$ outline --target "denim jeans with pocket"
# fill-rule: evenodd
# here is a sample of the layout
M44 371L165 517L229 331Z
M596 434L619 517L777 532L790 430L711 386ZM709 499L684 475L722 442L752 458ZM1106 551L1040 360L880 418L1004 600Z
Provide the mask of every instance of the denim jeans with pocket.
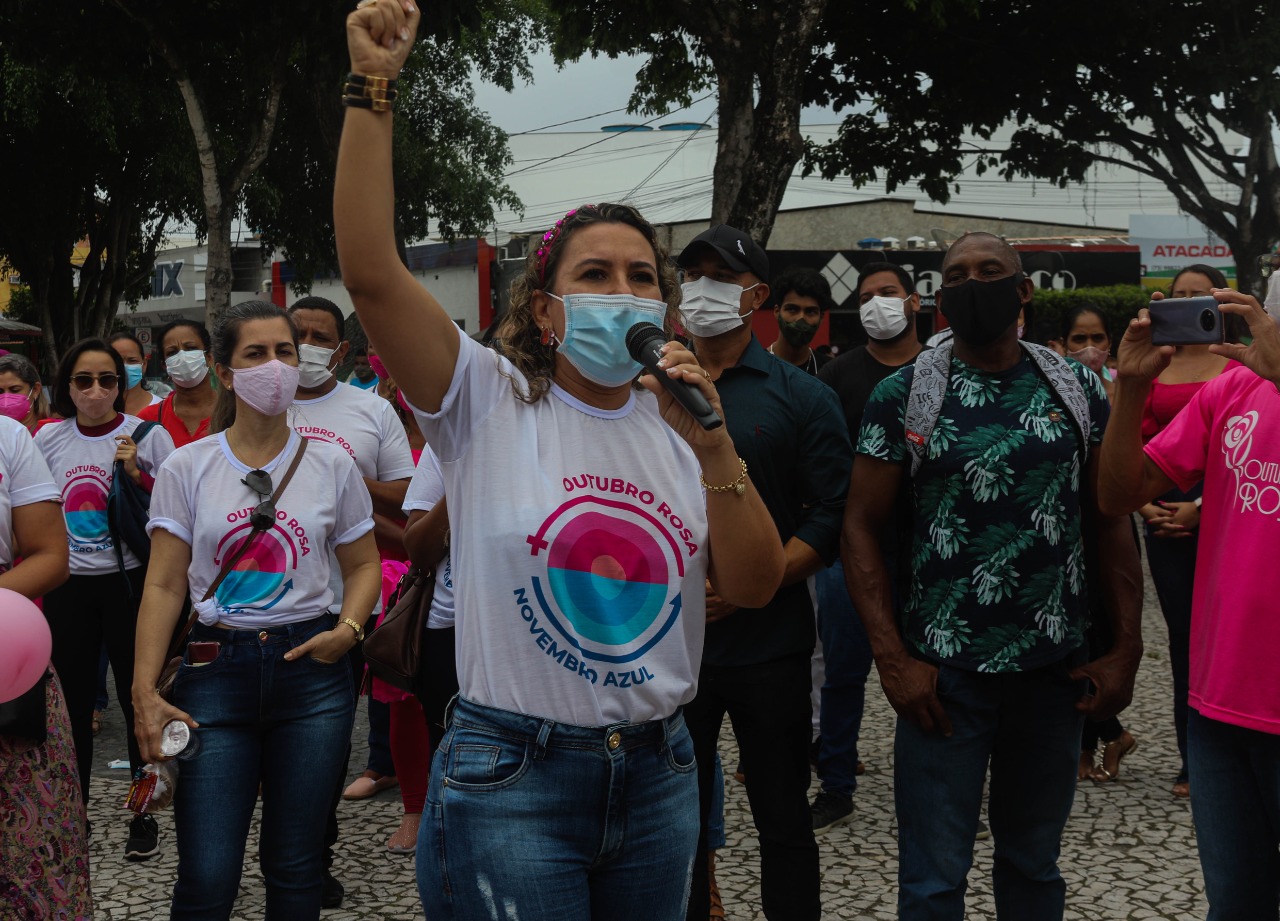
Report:
M1280 911L1280 735L1228 724L1204 716L1191 707L1187 718L1190 767L1194 781L1191 804L1209 908L1208 921L1277 921Z
M865 704L866 686L872 664L872 651L865 629L849 595L842 563L838 559L832 566L819 572L816 577L818 597L817 616L825 663L825 678L821 689L820 730L821 741L818 755L817 772L823 791L851 797L857 786L858 743ZM886 562L890 572L896 571L894 561L890 558Z
M345 659L328 665L310 657L285 662L284 654L335 624L335 616L326 613L308 621L257 630L226 630L197 624L190 639L221 643L219 654L211 663L181 666L175 687L174 703L198 721L199 752L181 764L174 806L179 864L170 919L228 919L238 893L247 839L261 781L262 813L258 853L266 889L266 919L296 921L319 918L323 835L333 788L338 783L352 729L354 712L352 678Z
M942 665L937 676L937 694L953 728L951 737L927 732L899 717L895 743L895 802L899 825L899 918L903 921L958 921L964 917L964 899L988 766L990 770L988 815L994 843L993 885L997 919L1048 921L1063 918L1066 888L1057 864L1062 833L1074 799L1083 715L1074 707L1085 691L1086 682L1069 680L1068 673L1086 660L1083 649L1057 663L1027 672L983 674Z
M460 697L455 700L443 741L434 757L417 847L417 880L426 917L432 921L469 921L481 918L553 919L557 921L675 921L684 917L693 857L698 835L698 790L692 743L681 714L650 723L581 727L483 706Z

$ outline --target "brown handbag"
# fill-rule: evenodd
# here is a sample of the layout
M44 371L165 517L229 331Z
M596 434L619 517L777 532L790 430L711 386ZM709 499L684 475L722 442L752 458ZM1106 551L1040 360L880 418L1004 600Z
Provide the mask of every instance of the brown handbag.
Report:
M166 663L157 680L157 693L167 701L171 701L175 680L183 659L183 653L187 639L199 617L197 609L193 606L189 617L170 645L166 659ZM265 527L259 527L255 524L246 538L235 551L224 563L220 571L201 599L201 603L213 597L218 587ZM297 452L282 480L271 496L271 505L275 505L291 480L305 453L308 442L307 438L302 438Z
M434 569L424 569L413 563L401 578L387 604L387 610L380 624L363 641L363 653L366 664L374 675L398 689L414 693L419 690L423 643L435 586L436 574Z

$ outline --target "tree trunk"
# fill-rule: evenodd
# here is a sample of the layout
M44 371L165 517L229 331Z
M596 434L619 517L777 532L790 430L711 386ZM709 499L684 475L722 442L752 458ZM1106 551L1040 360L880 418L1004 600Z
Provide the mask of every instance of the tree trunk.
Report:
M713 170L713 190L711 224L733 223L730 219L752 159L754 112L754 78L749 66L731 70L717 64L718 104L717 152Z
M747 18L737 20L751 35L703 35L718 77L719 124L711 223L727 223L750 235L761 247L766 245L787 186L805 148L799 128L805 78L814 33L829 0L793 0L787 3L763 4Z

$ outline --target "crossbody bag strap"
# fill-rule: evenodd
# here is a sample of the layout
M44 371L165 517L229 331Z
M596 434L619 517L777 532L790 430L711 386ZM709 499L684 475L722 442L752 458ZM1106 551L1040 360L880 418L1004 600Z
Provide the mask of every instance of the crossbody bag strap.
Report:
M231 570L249 548L258 534L265 530L255 527L236 550L224 563L219 573L202 598L202 602L211 598ZM307 447L308 439L300 436L300 446L283 478L271 497L272 506L277 503L291 480L301 461ZM186 623L171 645L165 660L167 662L179 653L199 617L199 611L193 606L192 611Z

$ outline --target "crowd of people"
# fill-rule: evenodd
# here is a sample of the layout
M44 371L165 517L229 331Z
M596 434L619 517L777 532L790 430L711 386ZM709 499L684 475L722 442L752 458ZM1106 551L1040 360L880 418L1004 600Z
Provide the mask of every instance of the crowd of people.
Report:
M997 917L1061 919L1068 890L1057 857L1078 783L1115 781L1139 740L1121 724L1141 657L1142 549L1168 626L1179 770L1171 793L1191 800L1212 921L1276 919L1280 873L1280 630L1265 573L1279 543L1280 325L1210 265L1187 266L1167 294L1213 297L1232 332L1221 345L1154 345L1145 308L1116 341L1102 311L1074 310L1046 348L1027 334L1033 286L1013 248L992 233L968 232L946 250L935 303L950 332L921 345L917 285L899 264L864 264L855 289L865 343L831 358L811 346L834 301L821 273L800 268L773 276L767 251L740 229L715 225L670 255L653 226L627 204L583 204L555 222L528 257L492 342L468 338L396 254L390 104L420 16L411 0L363 0L347 21L352 70L336 178L334 224L344 281L370 346L352 351L342 310L322 297L233 305L213 328L178 319L154 340L173 390L161 400L144 386L148 349L129 332L75 343L46 387L26 358L0 355L0 586L41 602L52 640L40 740L0 732L0 900L20 918L91 917L86 815L95 728L109 666L136 778L162 771L174 787L168 830L144 806L130 819L122 856L147 861L169 840L178 852L171 918L231 918L258 800L267 918L310 919L343 902L336 806L398 785L404 817L384 848L413 855L426 918L724 918L715 853L724 843L724 774L716 747L727 715L760 847L760 903L766 918L816 921L823 911L818 836L854 818L861 723L872 664L897 715L893 775L898 832L899 918L961 919L975 837L992 835ZM367 672L360 650L411 565L435 575L415 692ZM368 707L370 759L348 785L356 707ZM767 347L752 332L757 311L772 309L779 333ZM148 506L144 536L125 529L121 507ZM647 358L635 338L648 330L663 344ZM192 740L180 755L167 747L175 732ZM173 649L182 661L161 694Z

